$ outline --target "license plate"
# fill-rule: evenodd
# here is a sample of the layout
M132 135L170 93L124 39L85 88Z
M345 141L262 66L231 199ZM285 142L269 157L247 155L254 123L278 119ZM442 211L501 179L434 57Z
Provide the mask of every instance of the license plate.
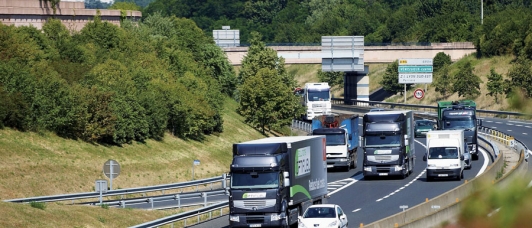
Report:
M446 177L449 175L447 174L438 174L439 177Z
M261 224L250 224L249 227L261 227Z
M327 165L327 168L331 168L335 166L332 165Z
M379 173L379 176L388 176L388 173Z

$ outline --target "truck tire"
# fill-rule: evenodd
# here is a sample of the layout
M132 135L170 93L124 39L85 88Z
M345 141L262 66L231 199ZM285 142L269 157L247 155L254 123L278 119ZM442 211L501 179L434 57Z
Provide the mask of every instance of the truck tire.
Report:
M343 169L346 169L343 171L349 172L351 168L352 162L353 162L351 157L350 159L347 163L347 166Z
M431 177L427 175L426 178L427 183L428 182L432 182L434 179Z
M356 155L355 158L353 162L354 163L353 168L354 169L356 169L358 167L358 163Z

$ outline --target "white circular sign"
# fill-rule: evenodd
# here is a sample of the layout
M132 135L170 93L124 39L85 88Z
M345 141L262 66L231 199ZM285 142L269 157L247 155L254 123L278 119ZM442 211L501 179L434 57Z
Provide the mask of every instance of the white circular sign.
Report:
M418 99L422 99L424 96L424 91L421 89L416 89L414 92L414 97Z

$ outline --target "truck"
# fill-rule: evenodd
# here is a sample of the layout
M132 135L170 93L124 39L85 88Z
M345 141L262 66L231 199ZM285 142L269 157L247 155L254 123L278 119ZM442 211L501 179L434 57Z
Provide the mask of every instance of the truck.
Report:
M398 176L404 179L413 172L415 161L414 128L414 117L412 111L382 111L378 112L368 112L363 117L363 129L362 133L361 146L364 152L363 161L363 174L365 179L370 179L374 177L393 176Z
M311 121L314 117L324 115L331 114L331 88L327 82L323 82L321 83L306 83L303 92L303 96L301 97L302 101L302 105L305 106L306 110L305 114L303 114L303 120Z
M476 103L471 100L464 100L460 101L439 101L437 104L438 111L437 128L440 130L457 130L464 129L464 136L467 140L468 148L474 160L477 160L479 152L478 147L478 127L482 125L482 120L476 118Z
M230 168L230 184L228 188L229 198L229 219L230 227L289 227L297 223L299 217L310 205L326 203L327 192L326 136L286 136L284 137L272 137L233 144L233 158Z
M426 143L427 150L422 159L427 162L426 175L426 180L431 181L437 178L453 178L460 181L463 177L463 173L465 166L464 155L467 151L467 144L465 143L464 130L437 130L427 132Z
M339 168L348 171L352 168L356 168L358 163L358 156L357 151L359 143L359 132L358 127L359 119L359 115L343 114L333 114L329 115L325 115L316 117L312 120L312 135L324 135L326 138L326 146L327 168Z

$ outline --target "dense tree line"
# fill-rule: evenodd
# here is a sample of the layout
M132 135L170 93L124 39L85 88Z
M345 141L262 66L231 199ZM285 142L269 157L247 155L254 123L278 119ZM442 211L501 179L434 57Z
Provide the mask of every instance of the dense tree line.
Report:
M136 25L125 21L121 27L96 19L85 26L80 32L72 33L57 20L49 20L40 31L33 27L17 27L0 24L0 125L24 131L52 131L63 136L97 142L120 144L149 139L161 139L167 131L179 137L202 140L204 135L223 131L222 106L224 97L232 96L236 90L237 78L223 51L190 20L173 17L165 17L155 14L145 18L143 22Z
M384 0L327 0L215 0L205 1L183 0L155 0L142 10L145 15L160 12L164 15L169 15L188 18L194 20L208 35L214 29L220 29L224 25L228 25L235 29L239 29L242 42L249 44L251 32L256 31L262 34L266 43L319 43L322 36L336 36L364 35L366 43L417 42L442 42L473 41L479 37L478 30L481 30L480 4L479 0ZM519 20L515 25L522 25L530 15L530 1L489 0L484 2L484 24L504 23L511 24L507 19L502 20L506 15ZM514 10L519 10L517 14L513 14ZM491 17L496 16L498 20Z

